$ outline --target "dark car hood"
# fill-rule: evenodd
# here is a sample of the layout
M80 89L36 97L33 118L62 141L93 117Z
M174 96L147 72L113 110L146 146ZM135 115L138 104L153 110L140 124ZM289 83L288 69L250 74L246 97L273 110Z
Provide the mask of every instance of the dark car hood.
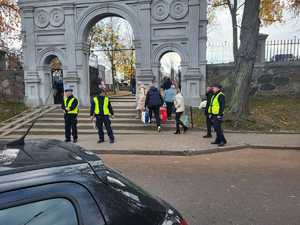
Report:
M106 184L102 185L105 189L105 196L101 197L102 201L99 203L102 205L101 209L108 224L139 225L157 225L162 224L165 218L168 208L167 204L158 198L152 196L141 188L137 186L127 179L115 171L105 166L102 170L96 170L96 172L101 179Z

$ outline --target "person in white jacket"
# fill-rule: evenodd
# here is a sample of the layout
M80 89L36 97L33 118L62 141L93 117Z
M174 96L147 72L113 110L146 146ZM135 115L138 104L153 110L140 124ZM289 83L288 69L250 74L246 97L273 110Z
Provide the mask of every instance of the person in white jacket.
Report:
M141 83L139 83L139 87L137 95L137 114L136 119L140 119L142 115L142 112L146 111L145 110L146 93L145 86Z
M180 119L183 114L185 110L185 107L184 98L179 88L177 91L177 95L175 97L174 106L175 104L176 112L176 118L175 116L176 122L176 132L173 134L179 134L181 133L180 128L180 124L183 128L185 133L188 129L183 123Z

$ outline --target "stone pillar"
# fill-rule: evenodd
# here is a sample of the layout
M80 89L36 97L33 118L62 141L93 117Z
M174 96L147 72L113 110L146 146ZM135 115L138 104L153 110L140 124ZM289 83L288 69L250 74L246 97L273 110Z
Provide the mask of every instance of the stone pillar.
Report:
M52 77L51 70L50 66L45 66L47 65L40 67L37 68L39 78L40 78L39 90L40 96L40 102L44 105L54 104L53 92L52 85Z
M199 41L200 27L199 23L200 19L200 0L189 0L189 17L188 19L189 23L188 30L189 48L188 46L189 52L189 58L188 67L185 73L182 74L182 91L186 99L185 104L191 106L195 106L199 105L200 99L201 74L199 62L200 56L200 48Z
M64 4L63 6L65 14L65 26L69 29L66 29L66 36L67 44L66 56L68 64L68 70L64 74L64 84L73 87L74 95L78 97L82 106L88 106L90 101L89 78L89 63L86 55L83 50L78 51L76 47L76 43L75 16L75 8L73 2L68 4ZM88 68L78 67L77 59L78 55L84 63L80 65L87 65ZM81 46L84 47L84 45Z
M161 70L161 64L159 63L155 64L153 64L152 67L153 74L152 79L156 79L154 80L156 81L158 86L160 86L160 82L162 78L161 75L160 68Z
M141 5L140 12L140 18L144 18L140 20L142 26L141 29L144 30L140 33L142 34L141 39L141 43L143 51L142 52L141 63L141 67L139 77L139 81L143 82L144 83L150 83L153 78L153 75L151 67L151 8L150 1L146 2Z
M259 34L258 41L257 55L256 59L256 63L264 63L265 61L266 42L266 40L268 36L267 34Z
M38 72L31 72L25 71L25 76L24 80L25 86L25 101L26 105L34 107L37 106L42 105L42 101L40 97L40 88L39 88L41 81Z
M199 53L200 51L199 59L200 71L201 75L200 86L200 96L202 100L205 96L206 92L206 86L207 74L206 70L207 64L207 58L206 60L207 54L207 27L208 23L207 16L207 1L205 0L201 0L200 3L200 21L199 40Z
M37 65L36 58L36 53L35 51L36 47L35 43L36 43L34 32L35 33L34 11L34 7L28 6L30 7L22 7L22 25L23 43L24 55L27 57L24 57L24 72L25 94L25 104L29 106L39 106L42 102L40 98L40 93L39 86L41 82L39 74L36 70Z
M89 106L90 102L90 93L89 72L89 49L87 44L83 43L77 43L76 46L76 57L77 67L76 65L77 71L77 82L80 82L79 87L79 92L77 96L79 97L82 106Z

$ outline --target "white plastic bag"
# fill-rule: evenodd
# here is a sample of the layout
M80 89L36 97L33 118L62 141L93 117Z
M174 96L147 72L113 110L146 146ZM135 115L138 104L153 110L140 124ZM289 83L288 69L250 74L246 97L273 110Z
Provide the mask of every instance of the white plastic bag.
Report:
M146 111L142 112L142 114L141 119L144 124L148 124L149 122L149 118L150 120L149 116L149 112L147 111Z
M207 105L207 100L205 100L201 102L199 106L199 109L205 109Z

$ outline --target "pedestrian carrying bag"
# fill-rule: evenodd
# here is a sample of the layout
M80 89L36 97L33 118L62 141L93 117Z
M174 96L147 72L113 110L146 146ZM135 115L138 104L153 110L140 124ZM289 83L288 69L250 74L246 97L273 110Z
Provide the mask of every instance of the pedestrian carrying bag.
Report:
M182 116L180 117L180 121L185 125L183 126L190 127L190 123L188 114L186 113L182 114Z
M142 112L142 114L141 119L144 124L148 124L150 119L149 116L149 112L147 111L146 111Z

